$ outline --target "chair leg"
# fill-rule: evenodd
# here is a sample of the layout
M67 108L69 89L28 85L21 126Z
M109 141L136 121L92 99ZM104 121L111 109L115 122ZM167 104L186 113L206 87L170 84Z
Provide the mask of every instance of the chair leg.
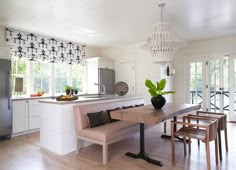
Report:
M199 139L197 140L198 146L199 148L200 145L200 140ZM199 120L195 120L197 121L197 124L199 124ZM199 129L199 127L196 128Z
M189 154L191 154L191 138L188 139L189 149Z
M227 128L225 128L224 132L225 130L225 142L226 152L228 152L228 141Z
M164 134L166 134L167 130L167 122L165 120L164 125Z
M175 166L175 149L174 136L174 126L172 122L171 125L171 141L172 155L172 166Z
M206 152L207 164L207 170L211 170L210 161L210 154L209 141L206 141L205 144L206 148Z
M221 161L222 159L222 153L221 140L221 132L218 128L218 137L219 141L218 139L219 143L219 155Z
M76 154L78 154L81 148L82 144L82 140L81 139L77 139L76 142Z
M216 164L218 167L218 140L216 136L215 143L215 156Z
M108 160L108 146L105 144L103 144L103 163L104 165L107 164Z
M184 154L186 157L186 137L183 137L184 143L183 141L184 147Z

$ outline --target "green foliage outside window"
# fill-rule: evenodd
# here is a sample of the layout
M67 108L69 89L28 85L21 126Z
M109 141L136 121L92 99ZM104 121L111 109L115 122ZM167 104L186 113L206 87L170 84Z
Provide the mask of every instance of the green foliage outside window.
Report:
M27 70L26 69L27 63L26 65L26 60L22 59L17 59L19 60L12 60L12 64L11 68L12 72L12 83L13 81L12 95L18 95L16 91L15 93L15 78L18 77L22 77L23 79L23 92L21 92L22 95L26 95L27 91L27 89L26 72Z
M43 91L45 95L46 94L49 94L49 81L51 76L50 65L49 63L34 62L33 65L33 91L35 92L39 91Z
M84 76L85 72L84 71L84 67L76 65L61 64L57 64L47 63L35 61L29 61L25 59L15 59L13 60L12 61L12 78L13 82L12 95L16 95L18 94L14 91L15 87L15 78L18 77L23 77L23 90L22 95L28 95L33 93L37 93L39 91L44 91L44 94L52 95L53 94L49 94L54 90L55 94L54 95L64 94L65 93L64 88L65 85L69 84L74 88L78 89L79 93L83 92L83 82L85 77ZM54 80L52 80L52 74L54 71ZM52 65L54 65L54 70L51 69ZM54 82L54 86L53 88L51 82Z

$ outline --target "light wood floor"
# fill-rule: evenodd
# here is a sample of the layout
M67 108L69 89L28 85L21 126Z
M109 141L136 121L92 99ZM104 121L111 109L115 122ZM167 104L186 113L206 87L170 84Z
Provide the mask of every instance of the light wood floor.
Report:
M127 151L138 152L139 142L139 135L133 135L128 138L113 144L109 146L109 163L105 167L102 163L102 147L98 145L92 145L81 150L80 154L76 156L75 152L69 154L65 156L59 156L41 148L38 146L39 142L39 133L34 133L27 135L16 137L8 141L4 141L0 142L0 170L78 170L76 169L83 170L106 170L110 169L119 170L127 169L132 170L150 170L154 169L161 170L206 170L205 147L202 142L199 149L195 140L192 144L192 153L184 158L182 142L176 142L176 168L171 168L171 144L169 140L160 138L162 128L161 124L146 131L146 151L150 157L163 161L164 167L159 167L148 163L143 160L137 160L124 156ZM225 170L236 170L236 123L228 123L229 152L226 154L224 146L223 149L223 159L218 168L215 166L214 153L214 144L211 142L211 160L212 170L218 169Z

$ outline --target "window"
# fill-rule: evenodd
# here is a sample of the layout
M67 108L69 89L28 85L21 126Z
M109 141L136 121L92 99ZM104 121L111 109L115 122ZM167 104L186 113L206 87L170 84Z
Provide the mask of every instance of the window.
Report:
M66 84L70 85L69 81L70 79L70 73L69 75L70 70L69 69L70 65L66 64L56 64L54 65L55 81L55 94L60 94L65 93L65 92L64 88Z
M84 87L83 83L86 81L84 81L85 79L85 71L84 67L82 67L77 65L73 65L71 66L72 78L72 86L73 88L77 88L78 89L78 93L82 93L84 91L83 87Z
M191 63L190 64L190 103L195 104L202 104L202 96L203 92L202 85L203 81L202 72L202 62L193 62Z
M22 95L28 95L36 92L42 90L47 95L58 95L65 94L64 88L66 84L67 85L77 88L79 93L85 93L85 89L84 86L86 85L85 80L85 67L76 65L62 64L58 64L48 63L36 61L29 61L25 59L13 59L12 62L12 76L13 84L12 95L18 95L15 91L15 77L23 77L23 90Z
M50 87L51 71L51 64L42 62L38 62L34 61L36 62L32 62L33 78L33 92L42 91L45 93L43 94L47 94L49 95L51 91Z
M16 59L12 60L12 78L13 86L12 95L17 95L17 92L15 92L15 78L18 77L22 77L23 79L23 92L20 94L25 95L27 94L27 75L26 77L27 73L27 65L26 60L22 59L18 59L14 60Z

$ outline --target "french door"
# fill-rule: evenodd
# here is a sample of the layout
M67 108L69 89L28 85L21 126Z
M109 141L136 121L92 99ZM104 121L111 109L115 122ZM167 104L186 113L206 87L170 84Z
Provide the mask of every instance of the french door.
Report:
M206 88L207 88L206 92L207 92L206 96L207 102L206 100L207 105L207 109L208 111L217 112L221 112L228 113L229 111L229 57L227 56L224 56L220 57L209 57L207 62L206 63L207 70L206 71L207 76L206 77Z
M229 99L230 97L229 102L230 100L229 105L230 112L229 116L229 120L234 121L236 121L236 55L232 56L229 60L229 81L230 79L229 83L230 93Z
M229 115L228 116L229 120L234 121L236 120L236 57L230 56L213 56L201 59L198 61L191 62L189 63L190 91L189 95L190 103L201 104L203 110L215 112L223 112Z

